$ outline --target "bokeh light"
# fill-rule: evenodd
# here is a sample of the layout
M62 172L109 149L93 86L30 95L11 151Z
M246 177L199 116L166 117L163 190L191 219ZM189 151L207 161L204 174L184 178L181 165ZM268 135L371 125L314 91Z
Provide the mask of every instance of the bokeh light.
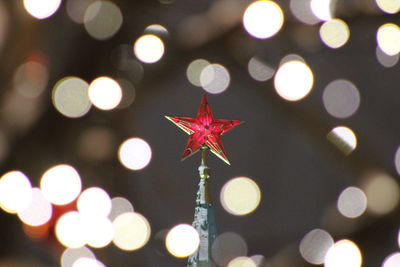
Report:
M398 25L391 23L387 23L379 27L378 31L376 36L378 45L382 51L388 55L393 56L399 53L400 51L400 28Z
M72 267L73 265L78 259L83 258L90 258L94 259L96 258L94 254L89 248L85 247L81 247L79 248L66 248L62 254L61 257L60 261L61 263L61 267Z
M375 0L376 3L381 10L387 13L392 14L399 12L400 8L400 0Z
M337 19L333 19L328 21L327 21L322 24L319 31L321 40L329 47L334 49L339 48L346 44L349 39L350 35L350 30L347 24L343 20Z
M69 17L75 22L80 24L84 23L84 19L85 13L87 9L95 0L69 0L67 1L66 2L66 10Z
M89 216L85 213L82 217L84 221L85 233L85 239L87 244L92 247L97 248L102 248L110 244L113 239L114 235L114 230L112 222L108 218L104 217L94 216Z
M297 19L303 23L310 25L313 25L319 22L320 20L316 18L311 9L310 0L290 0L290 9L292 13Z
M334 241L330 234L324 230L320 229L314 229L306 234L303 238L300 243L299 248L300 253L304 259L308 262L312 264L323 264L325 260L326 253L334 243Z
M61 2L61 0L24 0L23 3L26 10L29 14L38 19L45 19L51 16L57 11L60 6Z
M360 251L357 245L353 242L349 240L344 239L337 242L329 249L326 255L325 262L325 267L360 267L362 263L362 256Z
M337 207L341 214L346 217L351 218L356 218L362 215L365 211L367 207L367 198L364 192L360 189L356 187L349 187L342 191L338 199L337 203Z
M41 178L40 185L41 190L46 199L52 203L58 205L64 205L69 203L76 199L81 191L81 179L79 174L72 166L61 164L62 165L57 165L50 168L45 172Z
M134 209L130 201L127 199L123 197L115 197L111 199L112 206L111 211L109 215L108 216L109 219L113 221L115 218L124 213L130 213L134 212Z
M400 175L400 147L399 145L395 153L394 162L397 173Z
M383 263L382 266L383 267L396 267L400 266L400 253L398 252L396 252L389 255L389 256L385 258Z
M87 160L98 161L109 159L113 155L115 143L114 139L114 135L112 131L108 128L98 127L94 127L83 131L78 140L77 148L79 155L83 158Z
M262 82L266 81L272 78L275 72L274 68L273 68L259 59L255 57L253 57L249 60L248 65L248 71L250 75L254 80Z
M345 154L347 155L349 154L356 149L357 145L357 138L355 134L350 128L343 126L338 126L333 129L328 133L327 138L330 141L339 149Z
M332 0L311 0L310 4L313 14L319 19L323 21L328 21L332 19L333 17L333 4Z
M85 216L96 217L104 217L104 218L108 216L111 210L111 199L106 191L98 187L92 187L87 189L82 192L78 199L77 206L78 210L81 214Z
M94 38L100 40L104 40L110 38L117 33L121 26L123 21L123 17L121 12L118 6L112 2L107 0L97 0L89 5L85 12L84 17L84 26L89 35Z
M113 241L115 245L119 248L123 250L130 251L136 250L142 248L149 241L151 231L149 223L146 218L142 214L136 213L125 213L120 215L113 221L114 233L114 237Z
M190 83L198 87L201 87L200 76L204 68L211 64L207 60L201 59L195 59L197 60L193 60L188 66L186 72L187 79L188 79Z
M261 198L261 192L258 186L252 179L245 177L238 177L228 181L223 187L220 194L220 199L221 203L225 210L234 215L240 216L248 214L254 211L258 206L260 202Z
M384 52L381 50L379 46L377 46L376 51L376 56L379 63L383 66L387 68L393 67L394 66L398 63L400 56L399 54L396 54L392 56L388 55Z
M166 27L162 25L158 24L151 24L145 28L144 33L149 34L153 34L160 37L166 37L170 34L169 33Z
M235 258L228 263L227 267L257 267L257 266L253 260L251 258L242 256L243 257L239 257Z
M105 265L96 259L94 258L93 258L82 257L77 260L76 260L72 266L73 267L105 267Z
M105 110L109 110L113 109L118 106L121 100L122 96L122 90L119 84L113 79L109 77L99 77L94 80L89 86L88 92L89 98L93 105L100 109Z
M259 0L261 1L256 1L250 4L245 11L243 17L243 24L248 33L254 37L262 39L269 38L275 35L281 28L284 22L284 16L282 11L279 5L272 1L266 0Z
M81 117L88 113L91 107L91 103L89 99L88 93L88 89L89 85L83 80L77 77L65 77L57 82L54 87L52 93L52 101L55 108L62 114L67 117L74 118Z
M18 67L14 74L13 80L13 84L18 92L25 97L31 98L35 98L41 95L45 91L48 81L49 75L47 67L43 64L37 61L28 61Z
M329 114L337 118L347 118L353 115L357 110L360 104L360 96L359 91L355 85L351 81L339 79L332 82L328 84L324 90L323 95L323 103L325 108Z
M140 170L146 167L149 163L152 157L152 151L150 145L144 140L140 138L131 138L126 140L121 144L119 148L118 155L119 159L123 166L129 169L134 170Z
M313 86L314 80L312 71L309 66L305 63L300 61L295 60L286 62L280 66L275 76L274 82L275 88L277 92L280 96L286 100L291 101L296 101L300 100L309 94Z
M158 36L151 34L146 34L137 39L134 45L133 50L134 48L134 53L139 60L145 63L150 63L148 64L154 63L160 60L164 54L165 47L163 42Z
M55 233L58 240L63 246L71 248L78 248L84 246L86 242L86 231L85 222L82 216L77 211L74 211L63 214L58 220L55 227Z
M166 237L165 243L166 247L170 254L176 257L187 257L195 253L199 246L200 242L200 238L198 232L192 226L185 224L179 224L172 228L168 233Z
M228 87L230 83L230 75L227 69L223 66L219 64L210 64L203 68L200 75L200 82L203 89L207 92L213 94L218 94L224 92Z
M219 235L215 240L212 246L212 257L216 263L220 266L226 266L233 259L238 257L247 255L248 247L244 239L239 235L235 233L231 232L226 232Z
M23 173L19 171L11 171L4 174L0 179L0 205L2 209L9 213L13 214L24 210L29 207L32 197L32 189L30 181L28 177Z
M373 214L380 215L384 215L389 213L393 211L397 206L399 202L400 194L400 189L398 184L393 178L386 174L382 173L373 173L368 176L364 181L362 188L367 196L368 203L367 207L367 211Z
M32 188L32 195L30 203L28 207L23 210L18 212L18 216L21 220L24 223L31 226L38 226L42 225L46 223L51 219L52 215L52 206L49 201L45 198L39 188Z

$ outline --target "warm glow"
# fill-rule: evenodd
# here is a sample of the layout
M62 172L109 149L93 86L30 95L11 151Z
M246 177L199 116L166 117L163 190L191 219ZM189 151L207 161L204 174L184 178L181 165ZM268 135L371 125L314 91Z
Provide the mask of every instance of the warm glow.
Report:
M142 215L138 213L125 213L120 215L115 219L113 223L114 231L114 237L113 241L115 245L119 248L123 250L130 251L136 250L141 248L149 241L151 231L149 223L146 218Z
M150 161L152 156L152 152L150 147L148 143L142 139L138 138L130 138L122 143L119 148L118 154L120 162L127 168L133 170L139 170L144 168L148 165Z
M342 240L335 243L328 251L326 255L325 262L325 267L360 267L362 263L362 258L360 250L356 244L349 240Z
M195 253L199 246L200 240L198 232L192 226L185 224L181 224L172 228L168 233L166 237L166 242L165 240L167 250L175 257L187 257Z
M196 59L190 63L186 71L186 76L190 83L198 87L202 87L201 86L200 76L204 68L211 64L207 60L201 59Z
M200 83L203 89L207 92L213 94L218 94L224 92L228 87L230 83L230 75L227 69L223 66L219 64L211 64L203 68L200 75Z
M257 266L254 261L250 258L246 257L237 257L230 261L227 267L257 267Z
M23 2L26 10L29 14L38 19L45 19L51 16L57 11L60 6L61 2L61 0L24 0Z
M104 218L108 216L111 210L111 200L107 192L100 188L96 187L92 187L87 189L82 192L78 199L77 206L78 210L82 215L92 217L104 217Z
M83 80L77 77L65 77L56 83L53 89L52 94L52 100L53 104L58 111L62 114L67 117L76 118L84 116L90 109L91 105L88 94L88 89L89 85Z
M111 200L112 206L112 208L108 218L113 221L115 218L124 213L133 212L134 212L134 209L131 203L128 199L121 197L116 197Z
M85 222L82 217L78 212L72 211L74 212L69 212L60 217L56 224L55 229L55 233L57 238L60 243L66 247L73 248L78 248L84 246L86 242L86 231Z
M245 215L250 213L254 211L258 206L260 202L261 198L261 192L258 186L252 179L245 177L237 177L227 182L223 187L221 191L220 196L221 203L225 210L234 215Z
M112 222L108 218L102 217L90 217L86 215L82 216L85 226L85 231L86 243L90 246L96 248L101 248L106 246L112 242L114 235L114 230Z
M357 145L357 138L355 134L350 128L343 126L339 126L332 129L332 130L327 136L328 140L330 141L338 147L341 151L347 155L351 153L352 151L356 149Z
M393 253L386 258L385 259L382 265L382 267L399 267L400 265L400 253L398 252L394 253Z
M28 177L23 173L19 171L12 171L3 175L0 179L0 205L2 209L9 213L14 213L21 212L30 206L32 195L32 190L30 181Z
M13 80L13 84L19 93L23 96L29 98L35 98L40 96L45 90L48 82L49 76L49 72L47 66L37 61L27 61L18 67L14 74Z
M365 194L361 189L354 187L349 187L344 190L343 190L338 199L337 203L337 207L341 214L346 217L351 218L355 218L361 216L365 211L367 207L367 198Z
M146 34L137 39L134 45L134 53L139 60L145 63L154 63L160 60L164 54L164 50L165 50L163 41L158 37L152 34Z
M398 25L392 23L388 23L383 25L378 29L377 34L377 42L381 50L388 55L393 56L399 53L400 51L400 29Z
M332 19L332 0L311 0L310 6L311 4L311 9L315 16L319 19L323 21L328 21Z
M282 11L279 5L272 1L266 0L261 0L251 3L247 8L243 16L243 24L248 33L254 37L262 39L269 38L275 35L281 28L283 24L284 20L284 16Z
M399 12L400 8L400 0L375 0L376 3L381 10L387 13L392 14Z
M113 79L109 77L99 77L92 82L89 86L88 92L89 98L93 105L100 109L105 110L111 110L118 106L121 100L122 96L122 90L119 84Z
M316 265L324 263L325 257L327 252L334 243L334 241L330 234L324 230L320 229L314 229L306 234L301 241L299 247L300 253L304 259L308 262L312 264L316 264Z
M343 20L337 19L333 19L328 21L327 21L322 24L319 31L321 39L328 47L333 48L339 48L346 44L349 39L350 35L350 31L348 25Z
M294 60L286 62L280 66L275 76L274 82L275 88L277 92L280 96L286 100L291 101L296 101L300 100L309 94L313 86L314 80L313 74L311 69L307 64L301 61Z
M45 198L39 188L32 188L32 197L30 203L28 207L22 211L18 212L18 215L22 222L28 225L33 226L38 226L42 225L46 223L51 219L52 213L52 206L49 201Z
M73 263L77 261L78 259L83 258L90 258L95 259L95 255L94 254L89 248L85 247L81 247L79 248L66 248L62 254L60 261L61 261L61 267L72 267Z

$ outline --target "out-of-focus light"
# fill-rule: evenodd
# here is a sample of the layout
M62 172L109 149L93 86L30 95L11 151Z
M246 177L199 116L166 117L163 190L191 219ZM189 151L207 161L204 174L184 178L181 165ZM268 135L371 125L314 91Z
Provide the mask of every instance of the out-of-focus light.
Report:
M385 174L381 173L377 173L371 175L364 180L363 189L367 197L368 202L367 209L370 212L377 215L383 215L387 214L391 212L396 208L399 203L400 196L399 187L398 183L391 177Z
M77 211L73 211L63 214L58 220L55 227L55 233L57 238L60 243L66 247L73 248L78 248L84 246L86 242L86 231L85 222L82 216Z
M167 249L173 256L181 258L189 256L196 252L200 244L200 240L198 232L192 226L185 224L181 224L172 228L167 234L165 243Z
M400 253L398 252L390 254L388 257L387 256L384 260L382 267L396 267L400 266Z
M76 199L81 191L81 179L79 173L71 166L63 164L52 167L45 172L41 178L40 185L41 190L45 198L52 203L56 205L64 205L69 203Z
M212 257L219 266L227 266L230 261L235 258L241 256L247 255L248 249L247 245L244 239L239 235L235 233L231 232L226 232L219 235L215 240L212 246Z
M379 63L383 66L387 68L393 67L394 66L398 63L400 56L400 54L396 54L392 56L388 55L384 52L381 50L379 46L377 46L376 51L376 56Z
M21 212L26 209L30 205L32 197L32 189L30 181L28 177L23 173L19 171L11 171L3 175L0 179L0 204L1 208L7 212L12 214L16 213Z
M275 35L281 28L284 22L284 16L282 11L279 5L272 1L266 0L260 0L250 4L245 11L243 17L243 24L248 33L254 37L262 39L269 38Z
M92 187L87 189L82 192L78 199L77 206L78 210L81 214L85 216L96 217L104 217L104 218L108 216L111 210L111 199L106 191L98 187Z
M325 257L327 252L334 243L334 241L330 234L324 230L320 229L314 229L306 234L303 238L300 243L299 249L302 256L306 261L312 264L316 264L316 265L324 263Z
M108 158L112 155L114 147L114 135L109 129L105 128L97 127L93 127L95 128L90 128L84 131L80 136L78 140L78 146L77 148L80 155L87 160L104 160Z
M323 103L325 108L329 114L337 118L347 118L353 115L357 110L360 104L360 95L358 90L356 86L352 82L345 80L335 80L327 85L323 93Z
M110 244L113 239L114 235L114 230L112 222L108 218L95 216L96 217L88 216L86 213L83 218L85 225L85 231L86 243L90 246L96 248L102 248Z
M239 257L235 258L228 263L227 267L257 267L257 266L253 260L251 258L242 256L243 257Z
M121 12L118 6L112 2L107 0L99 0L90 4L86 10L84 16L84 26L89 35L94 38L100 40L104 40L110 38L117 33L121 26L123 21L123 17Z
M300 21L306 24L313 25L319 22L319 21L314 15L311 9L310 0L291 0L290 3L290 7L291 11L296 18Z
M18 215L22 222L28 225L33 226L38 226L42 225L46 223L51 219L52 213L52 206L49 201L45 198L39 188L32 188L32 197L30 203L28 207L22 211L18 212Z
M88 92L89 98L93 105L100 109L105 110L111 110L118 106L121 100L122 96L122 91L120 85L113 79L109 77L99 77L94 80L89 86Z
M186 71L186 76L190 83L198 87L202 87L201 86L200 76L204 68L211 64L207 60L201 59L196 59L190 63Z
M275 88L277 92L280 96L286 100L291 101L296 101L300 100L309 94L313 86L314 80L313 74L311 69L306 63L299 61L288 61L280 66L275 76L274 82Z
M353 242L349 240L344 239L337 242L329 249L326 255L325 262L325 267L360 267L362 263L362 256L360 251L357 245Z
M38 97L43 93L46 88L48 81L48 70L46 66L36 61L29 61L19 66L14 74L13 81L15 87L19 93L25 97L32 98Z
M375 0L376 3L381 10L387 13L392 14L399 12L400 8L400 0Z
M54 87L52 93L52 100L53 104L58 111L66 117L75 118L81 117L88 113L91 107L91 103L89 99L88 93L88 89L89 85L83 80L77 77L65 77L57 82Z
M379 27L376 38L377 38L377 42L381 50L385 53L390 56L394 56L400 52L400 28L398 25L391 23L387 23Z
M148 242L150 235L151 231L149 223L146 218L142 215L138 213L125 213L120 215L113 221L114 231L114 237L113 241L115 245L119 248L123 250L130 251L136 250L141 248Z
M367 198L365 194L361 189L354 187L349 187L342 191L338 199L337 203L337 207L341 214L346 217L351 218L356 218L362 215L365 211L367 207Z
M256 267L262 267L260 266L269 267L267 263L267 262L266 258L262 255L254 255L250 257L252 261L256 264Z
M333 19L328 21L327 21L322 24L319 31L321 39L328 47L336 49L341 47L346 44L349 39L350 35L350 30L347 24L343 20L337 19Z
M75 261L72 267L105 267L105 265L96 259L92 258L82 257Z
M258 186L252 179L245 177L237 177L227 182L223 187L220 194L220 199L221 203L225 210L234 215L240 216L248 214L254 211L258 206L260 202L261 198L261 192Z
M214 94L218 94L223 92L228 88L230 81L230 75L227 69L223 66L219 64L211 64L202 69L200 76L200 82L203 89L209 93Z
M84 23L84 18L85 12L90 5L91 4L97 0L68 0L66 3L66 10L69 17L75 22L80 24Z
M26 10L29 14L38 19L45 19L53 15L58 9L61 3L61 0L24 0L23 2Z
M164 54L164 50L165 50L163 41L158 37L152 34L146 34L137 39L134 45L134 53L139 60L145 63L154 63L160 60Z
M144 31L144 33L148 34L152 34L157 36L164 37L168 36L169 33L167 29L162 25L157 24L153 24L148 26L147 26Z
M275 72L275 71L272 67L255 57L253 57L249 60L248 65L248 71L251 77L256 80L262 82L266 81L272 78Z
M297 54L289 54L285 56L280 60L279 66L281 66L286 63L293 61L297 61L301 62L306 63L305 59L299 55Z
M333 7L333 5L332 0L311 0L310 5L313 12L315 16L319 19L323 21L328 21L332 19Z
M62 254L60 261L61 261L61 267L72 267L73 265L78 259L83 258L90 258L94 259L96 258L94 254L89 248L85 247L82 247L78 248L66 248Z
M113 221L115 218L124 213L127 213L134 212L134 209L131 203L128 199L121 197L115 197L111 200L112 206L111 211L108 217L109 219Z
M145 140L138 138L131 138L126 140L121 144L119 148L118 155L119 159L123 166L129 169L134 170L140 170L146 167L149 163L151 159L152 155L151 147Z
M394 162L397 173L400 175L400 146L399 146L396 151L395 153Z
M136 94L136 91L134 85L129 81L125 79L118 79L118 82L121 88L122 92L122 97L121 101L118 106L119 109L127 108L128 107L134 102Z
M327 138L330 141L337 146L337 148L347 155L349 154L356 149L357 145L357 138L355 134L350 128L343 126L338 126L333 129L328 133Z

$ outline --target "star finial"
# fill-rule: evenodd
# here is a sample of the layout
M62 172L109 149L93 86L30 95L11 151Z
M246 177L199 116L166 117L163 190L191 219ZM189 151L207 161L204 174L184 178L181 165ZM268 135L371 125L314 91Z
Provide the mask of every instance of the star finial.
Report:
M197 114L196 118L182 117L176 117L164 116L189 135L189 139L183 154L182 159L183 160L198 152L203 146L207 146L213 153L230 166L230 163L228 159L222 142L220 138L222 135L241 123L241 121L235 120L214 119L206 95L204 95L201 101L201 104Z

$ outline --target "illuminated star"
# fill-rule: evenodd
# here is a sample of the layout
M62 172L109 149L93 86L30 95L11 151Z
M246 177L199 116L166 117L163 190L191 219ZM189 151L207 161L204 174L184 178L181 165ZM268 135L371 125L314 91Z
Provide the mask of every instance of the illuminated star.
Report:
M164 116L185 132L190 136L183 154L182 159L183 160L194 154L201 149L202 146L207 146L212 152L226 163L230 165L224 147L220 138L222 135L241 123L241 121L235 120L230 120L214 119L206 96L203 96L199 110L196 118L180 117L174 117Z

